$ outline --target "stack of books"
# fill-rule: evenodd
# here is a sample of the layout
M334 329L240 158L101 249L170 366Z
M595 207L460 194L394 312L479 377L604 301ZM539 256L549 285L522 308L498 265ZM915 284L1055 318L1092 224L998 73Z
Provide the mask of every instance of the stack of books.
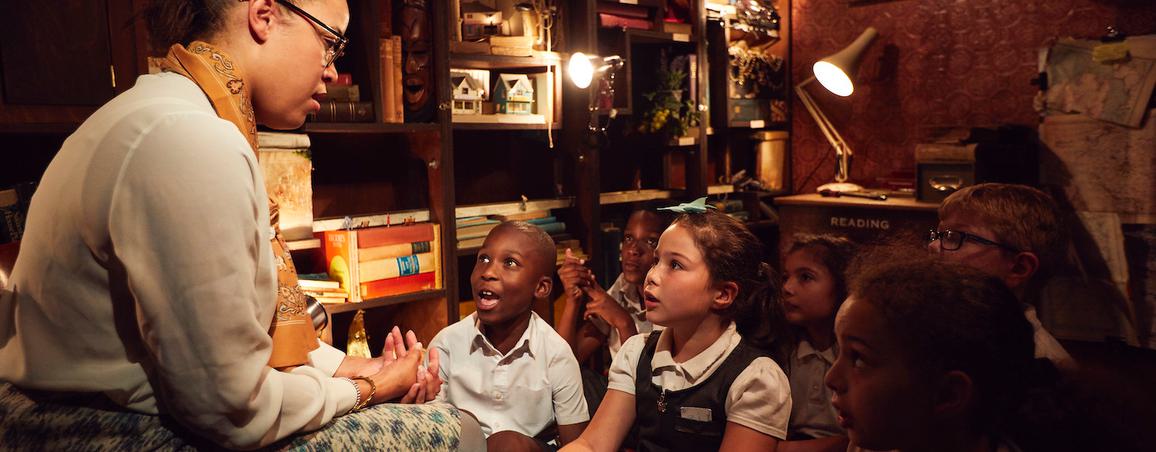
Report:
M486 237L493 228L500 224L499 220L488 218L484 216L476 216L472 217L466 217L457 219L456 223L457 233L457 249L461 250L480 247Z
M559 240L570 239L565 233L565 224L552 215L549 210L543 210L518 213L517 214L465 217L457 219L457 249L462 250L471 249L480 247L491 230L503 221L523 221L535 225L552 236L557 244Z
M401 36L393 36L388 38L379 39L380 75L381 88L379 91L383 113L381 118L383 123L404 123L404 117L402 64L403 58Z
M600 26L604 28L617 28L647 30L653 29L655 25L651 16L652 10L643 6L620 3L598 2L597 12Z
M348 74L341 74L334 82L326 84L326 96L320 100L321 108L317 113L309 115L309 121L314 122L374 122L374 108L371 102L362 100L359 85L352 82L352 77Z
M331 278L340 282L340 286L347 291L351 302L441 288L440 236L438 225L431 223L417 223L408 225L320 232L327 270Z
M325 304L340 304L348 302L348 292L341 288L339 281L329 279L327 274L298 274L298 283L302 290L305 294L314 298L318 301Z
M556 249L557 253L556 258L556 265L562 265L566 256L566 250L570 249L573 256L584 261L589 258L584 251L579 240L578 239L568 238L570 239L555 240Z

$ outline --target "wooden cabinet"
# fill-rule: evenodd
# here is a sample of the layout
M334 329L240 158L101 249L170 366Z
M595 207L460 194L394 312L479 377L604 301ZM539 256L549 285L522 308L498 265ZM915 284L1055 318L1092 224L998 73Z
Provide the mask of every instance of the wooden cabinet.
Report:
M823 197L816 193L775 198L775 203L780 208L780 232L779 249L784 250L790 244L795 233L828 233L844 236L860 244L915 244L926 243L927 232L938 225L937 203L920 202L910 198L892 198L882 201L845 197L839 198Z
M135 78L145 68L145 56L137 50L143 48L143 28L132 20L135 8L139 8L141 0L68 0L55 2L6 2L0 9L0 77L4 94L0 100L0 131L56 130L63 131L71 130L99 106L133 84Z

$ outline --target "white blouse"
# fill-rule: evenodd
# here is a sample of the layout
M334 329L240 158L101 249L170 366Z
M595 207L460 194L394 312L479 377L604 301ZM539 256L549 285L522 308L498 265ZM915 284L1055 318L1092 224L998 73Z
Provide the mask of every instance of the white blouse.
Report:
M760 357L751 362L731 383L725 403L727 421L736 423L779 439L785 439L792 405L790 385L787 377L779 366L769 357ZM708 379L722 364L742 339L733 322L709 348L683 363L676 363L671 356L672 335L666 330L657 331L650 334L660 334L657 346L651 361L651 367L655 372L651 382L665 390L675 391L692 387ZM631 395L635 394L636 369L648 334L638 334L628 339L614 360L609 373L609 389L623 392Z
M166 412L216 442L233 448L265 445L297 432L317 429L353 406L355 390L347 381L331 377L344 355L326 346L311 354L317 367L304 366L285 373L267 367L272 343L268 332L276 302L276 283L266 191L255 155L235 125L217 117L207 98L193 82L177 74L140 76L135 86L99 109L64 144L47 169L32 200L21 250L8 287L0 300L0 379L27 388L56 391L102 392L117 404L142 413Z

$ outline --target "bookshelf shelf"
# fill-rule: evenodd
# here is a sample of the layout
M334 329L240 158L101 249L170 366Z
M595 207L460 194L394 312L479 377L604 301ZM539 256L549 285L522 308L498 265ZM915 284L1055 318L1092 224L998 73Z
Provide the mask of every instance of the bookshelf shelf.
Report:
M345 229L346 218L350 220L351 227L357 228L396 225L404 224L406 220L412 218L412 222L430 222L430 211L423 209L391 212L371 215L364 215L345 217L314 219L313 226L313 232L335 231Z
M651 43L655 44L684 43L694 43L697 37L693 34L677 33L670 33L658 31L629 29L625 32L629 35L631 41L635 43Z
M317 249L321 247L321 240L316 238L312 239L308 239L289 241L286 242L288 250L293 251L312 249Z
M545 210L572 207L574 200L570 197L563 198L519 201L504 203L482 204L466 206L460 206L455 209L455 217L460 218L476 216L499 215L509 215L524 212Z
M458 248L456 251L457 256L461 257L462 256L467 256L475 254L480 250L481 246L472 246L474 247Z
M307 123L299 131L306 133L335 134L404 134L418 132L436 132L440 130L440 125L435 123Z
M775 122L762 120L740 121L735 121L731 120L728 125L732 128L768 129L783 129L787 128L788 124L781 122Z
M634 202L641 202L660 199L670 199L680 194L679 191L658 189L644 189L640 190L632 190L600 193L600 205L609 205Z
M435 290L427 290L394 296L371 299L356 303L330 304L324 305L329 314L336 314L376 308L444 297L447 295L445 289L437 289Z
M707 191L708 195L713 195L733 193L735 191L733 185L725 184L721 184L717 185L712 185L707 187Z
M651 7L657 7L661 5L661 0L599 0L600 3L614 3L630 5L635 5Z
M522 130L545 130L550 129L557 130L561 129L561 123L543 124L500 123L459 123L455 122L452 127L456 130L486 130L499 131Z
M509 69L532 68L551 66L561 66L563 57L557 52L534 51L531 56L516 56L481 54L451 54L450 61L451 67L460 68L485 69Z

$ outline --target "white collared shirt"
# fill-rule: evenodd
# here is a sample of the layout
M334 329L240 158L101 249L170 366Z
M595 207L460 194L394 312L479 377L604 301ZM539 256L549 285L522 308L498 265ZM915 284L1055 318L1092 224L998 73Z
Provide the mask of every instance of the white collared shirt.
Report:
M780 367L770 357L758 357L731 382L725 404L727 420L780 439L785 439L792 405L789 380ZM660 334L657 346L651 361L651 367L654 372L652 382L663 389L677 391L698 385L711 376L739 344L741 336L732 322L719 338L702 352L683 363L676 363L671 354L673 336L666 330L650 334ZM634 396L637 365L649 334L638 334L628 339L616 356L610 370L608 387Z
M647 334L656 328L646 317L646 312L642 307L640 292L637 285L628 283L621 274L607 291L607 294L626 310L632 319L639 334ZM598 330L607 336L607 343L611 357L616 356L622 345L622 340L617 329L612 327L599 317L591 317L591 321Z
M437 401L447 402L474 415L478 420L485 435L508 430L534 437L555 421L560 425L570 425L589 421L589 414L584 396L578 363L569 346L551 327L535 313L531 313L529 325L514 347L506 354L499 353L480 330L476 312L439 332L429 346L439 351L440 373L443 383Z
M790 430L816 438L844 435L844 430L838 425L836 412L831 403L831 392L824 382L825 375L832 366L838 354L834 345L823 350L817 350L805 339L801 339L791 359L789 378L793 403L790 422Z
M1068 371L1074 370L1077 366L1076 362L1064 348L1042 325L1033 306L1024 303L1024 315L1033 328L1033 337L1035 345L1035 358L1046 358L1053 363L1057 369Z

